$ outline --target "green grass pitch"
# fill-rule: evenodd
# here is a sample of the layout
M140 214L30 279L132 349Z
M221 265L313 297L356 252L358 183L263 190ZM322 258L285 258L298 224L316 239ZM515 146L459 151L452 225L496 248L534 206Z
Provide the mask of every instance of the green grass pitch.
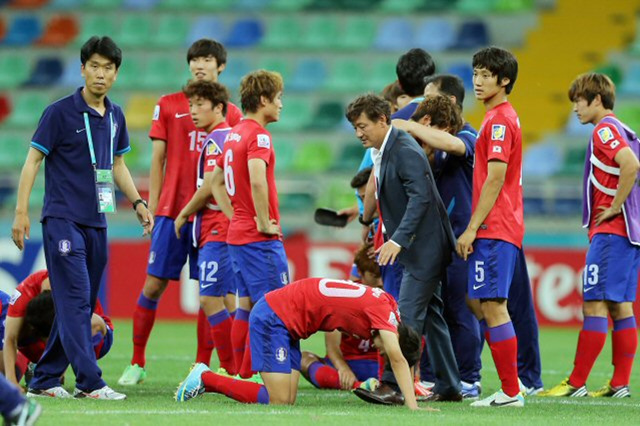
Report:
M222 425L226 426L241 425L263 426L268 425L342 425L409 425L450 424L489 425L500 424L591 425L595 424L640 425L640 403L637 394L623 400L584 398L569 399L527 398L524 409L479 409L469 407L469 402L432 404L442 410L438 413L424 412L411 413L403 407L385 407L366 404L348 392L318 391L302 378L296 405L292 407L249 405L239 404L220 395L207 394L185 403L176 403L173 398L177 385L187 374L195 356L195 323L177 322L158 322L153 331L147 351L147 381L139 386L123 388L117 385L117 379L129 361L131 353L131 322L117 321L113 350L100 362L106 382L114 388L129 395L126 401L60 400L40 399L45 411L38 425ZM578 329L542 329L541 334L543 377L546 387L554 386L567 375L571 369ZM596 389L603 385L612 373L610 338L590 377L587 388ZM483 356L483 394L487 395L499 386L497 376L486 346ZM324 355L322 338L319 334L302 343L302 348ZM638 387L638 369L632 376L632 394ZM73 378L69 370L66 389L73 390Z

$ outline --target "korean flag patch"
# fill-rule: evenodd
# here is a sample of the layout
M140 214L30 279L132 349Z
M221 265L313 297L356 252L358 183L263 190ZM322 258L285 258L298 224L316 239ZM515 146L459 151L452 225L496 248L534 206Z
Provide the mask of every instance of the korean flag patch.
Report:
M502 148L503 147L495 145L497 146L493 146L493 153L502 153Z
M614 139L614 135L610 128L608 127L603 127L597 131L598 135L602 142L606 144L608 142Z
M492 125L491 140L500 141L504 141L505 136L506 132L506 126L497 124L496 125Z
M269 149L271 144L269 135L263 134L258 134L257 137L257 143L258 147L265 148Z

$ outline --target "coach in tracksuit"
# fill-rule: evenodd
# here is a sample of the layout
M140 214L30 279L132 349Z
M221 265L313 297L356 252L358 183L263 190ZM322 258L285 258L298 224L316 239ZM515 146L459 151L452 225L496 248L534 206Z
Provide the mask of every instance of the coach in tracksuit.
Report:
M105 213L115 213L115 183L132 203L146 235L153 227L153 218L135 187L122 155L130 150L129 141L124 115L120 107L110 102L106 95L116 78L122 59L121 51L110 38L93 36L81 48L81 72L86 84L74 93L53 103L45 109L36 130L21 174L12 237L17 247L22 250L30 229L28 213L29 196L42 161L46 158L44 205L41 218L45 256L56 312L56 318L44 353L36 368L27 396L44 396L69 398L70 394L61 386L60 378L70 363L76 376L75 398L89 397L95 399L124 399L125 395L115 392L102 380L93 349L90 320L107 260L107 225Z

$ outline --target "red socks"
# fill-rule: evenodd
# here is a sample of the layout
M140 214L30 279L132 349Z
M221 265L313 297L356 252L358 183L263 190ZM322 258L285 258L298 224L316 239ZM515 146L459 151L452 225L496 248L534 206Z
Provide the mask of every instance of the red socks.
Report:
M231 343L233 350L233 357L235 361L236 371L240 370L242 366L245 350L246 339L248 332L248 321L250 312L240 308L237 308L231 331Z
M578 343L574 363L574 368L569 379L570 386L579 387L585 385L590 372L597 358L604 347L607 335L608 321L606 317L584 317L583 327L579 335Z
M502 389L505 394L512 397L519 393L518 373L517 364L517 340L511 320L510 322L498 326L489 328L489 344L494 362L500 379L502 384Z
M214 348L214 342L211 337L211 331L207 317L203 310L199 309L197 321L197 350L196 363L203 363L209 366L212 352Z
M614 328L612 334L612 347L613 351L612 358L612 363L614 366L614 371L611 383L611 387L625 386L629 386L633 363L638 344L638 332L637 332L635 319L633 316L618 321L614 321Z
M250 336L247 334L245 341L245 345L244 354L241 366L239 372L240 377L245 378L249 378L256 374L252 369L252 362L250 344Z
M237 372L231 340L231 331L233 322L227 310L226 309L208 317L208 323L210 324L211 336L216 347L218 356L220 363L220 367L224 368L230 375L236 375Z
M131 364L137 364L141 367L144 367L146 363L145 352L149 336L154 325L158 301L148 298L141 293L136 307L134 311L133 320L133 354Z
M244 403L252 403L269 404L269 395L265 386L260 384L248 381L240 380L229 377L219 375L210 371L206 371L201 377L204 385L207 392L214 392L223 394L237 401Z
M320 362L316 361L309 366L309 376L313 385L321 389L341 389L339 374L336 369ZM362 382L356 381L353 386L353 389L358 388Z

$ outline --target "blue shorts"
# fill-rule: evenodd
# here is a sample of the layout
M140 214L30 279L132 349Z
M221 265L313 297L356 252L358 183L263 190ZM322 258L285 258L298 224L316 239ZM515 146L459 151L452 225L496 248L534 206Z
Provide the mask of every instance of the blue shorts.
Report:
M100 339L94 344L94 348L96 355L96 359L99 359L105 356L110 350L112 346L113 342L113 330L107 325L107 333Z
M378 378L380 369L379 364L377 360L364 359L344 359L352 371L355 375L358 381L364 381L370 378ZM329 357L326 357L322 360L325 364L334 367Z
M188 258L189 258L190 279L198 279L198 249L192 245L192 223L188 222L181 230L181 235L180 240L176 238L174 227L174 219L162 216L156 216L154 226L151 237L151 244L148 262L147 274L163 279L179 280L181 271Z
M626 237L613 234L596 234L592 239L586 257L586 264L583 274L583 297L585 301L595 301L605 300L619 303L635 301L638 279L638 271L640 264L640 248L631 244Z
M4 339L5 329L5 322L9 305L9 301L11 296L4 292L0 290L0 350L3 350Z
M283 322L270 307L263 297L252 309L249 319L249 325L250 343L253 371L273 373L290 373L294 370L300 371L301 355L299 340L293 339Z
M400 263L397 260L393 265L389 264L385 266L380 265L380 268L384 291L390 294L397 302L399 299L399 294L403 276L404 269Z
M468 260L468 294L470 299L507 299L514 274L515 266L521 249L510 243L505 241L493 239L477 239L473 246L474 250Z
M236 280L239 297L250 297L252 302L256 302L268 292L280 288L289 283L288 263L282 242L278 240L272 240L240 245L228 245L233 271L237 278Z
M200 296L218 297L222 297L229 293L235 293L236 289L235 280L228 252L227 244L223 242L209 242L199 249L198 260L200 273L199 280Z

